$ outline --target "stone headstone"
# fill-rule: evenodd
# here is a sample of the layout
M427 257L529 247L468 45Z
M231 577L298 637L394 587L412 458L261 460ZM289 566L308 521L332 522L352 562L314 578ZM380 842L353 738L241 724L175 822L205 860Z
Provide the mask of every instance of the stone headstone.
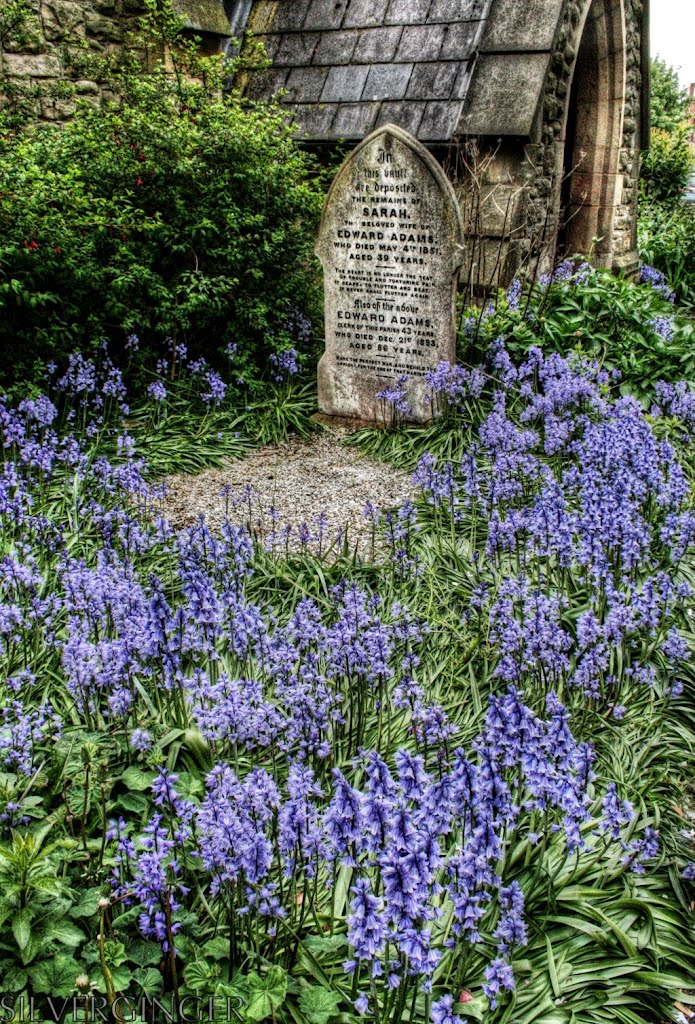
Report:
M455 302L458 271L463 259L463 228L460 210L451 184L430 152L411 135L390 124L369 135L346 160L329 190L316 249L323 266L325 282L325 352L318 366L319 408L324 414L377 422L390 422L391 408L376 395L406 377L408 412L403 418L418 423L433 418L424 374L443 360L455 361Z

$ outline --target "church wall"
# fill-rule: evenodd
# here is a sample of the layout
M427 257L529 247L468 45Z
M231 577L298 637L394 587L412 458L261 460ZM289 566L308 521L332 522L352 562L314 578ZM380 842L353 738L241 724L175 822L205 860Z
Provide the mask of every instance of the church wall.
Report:
M560 215L567 108L583 24L591 0L530 0L522 30L512 32L507 22L519 18L518 9L497 0L498 22L490 21L490 49L497 80L506 60L510 77L508 109L497 103L488 111L479 99L472 105L481 122L475 132L460 135L456 144L431 147L457 186L469 236L470 291L479 293L509 281L520 268L531 263L545 271L555 259ZM69 117L79 97L98 104L102 95L100 84L88 78L76 76L69 63L69 44L76 44L97 55L122 45L128 22L142 10L141 0L32 0L36 16L36 35L27 44L11 43L0 55L3 74L32 90L35 116L59 121ZM612 238L598 248L597 263L628 271L636 267L636 216L641 94L641 34L642 0L608 0L622 15L627 46L619 164L610 202L615 211ZM543 85L539 106L533 110L512 80L516 74ZM522 50L534 44L542 48L532 53L494 54L496 31L504 47L512 37ZM533 17L537 24L558 24L555 36L538 41L533 32ZM225 10L220 0L195 0L196 10ZM495 114L499 123L487 137L479 129ZM193 0L185 0L189 12Z
M567 0L552 48L539 110L527 113L530 125L528 138L465 138L450 149L447 160L460 195L468 232L475 240L471 245L470 269L473 283L481 282L480 292L508 283L520 268L527 266L541 272L548 270L558 257L557 240L561 227L561 208L568 109L573 73L590 0ZM595 247L595 264L629 272L637 268L636 231L639 164L641 89L641 32L642 0L611 0L613 14L621 13L626 43L624 66L618 61L622 108L599 110L599 118L614 121L604 128L615 133L614 171L609 178L603 167L585 176L587 205L596 204L596 220L605 219L606 207L612 206L613 232Z
M2 74L32 97L35 116L47 120L61 120L72 115L77 97L96 103L100 100L101 89L98 83L78 74L70 63L70 49L101 55L122 44L128 21L143 9L140 0L32 0L34 18L24 38L10 39L4 49L0 49L0 67Z

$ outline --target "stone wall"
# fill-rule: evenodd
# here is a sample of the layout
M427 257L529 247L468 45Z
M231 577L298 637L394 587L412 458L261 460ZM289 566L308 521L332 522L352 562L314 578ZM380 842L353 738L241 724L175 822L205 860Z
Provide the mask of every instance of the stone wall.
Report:
M79 54L105 55L123 46L129 27L144 10L143 0L29 0L33 13L23 30L9 32L5 40L2 35L2 19L0 13L0 72L11 88L20 90L33 101L35 116L48 120L62 120L70 116L79 97L98 104L103 93L102 86L92 78L80 72ZM173 0L173 9L191 31L202 39L202 52L220 52L245 16L248 4L237 0Z
M22 33L12 33L0 50L0 68L10 84L20 88L33 99L37 116L51 120L59 120L71 115L77 97L99 102L100 87L95 81L81 77L72 66L70 52L79 52L82 48L91 53L103 54L122 43L127 22L142 9L141 0L31 0L33 16Z

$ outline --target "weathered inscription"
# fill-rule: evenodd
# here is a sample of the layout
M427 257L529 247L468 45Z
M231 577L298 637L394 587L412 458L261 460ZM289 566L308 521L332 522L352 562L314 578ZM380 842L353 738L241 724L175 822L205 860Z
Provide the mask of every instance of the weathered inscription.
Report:
M461 217L452 187L431 154L413 137L393 126L385 126L364 141L344 163L328 195L317 248L325 273L326 351L319 366L319 405L324 413L379 421L385 412L376 394L405 374L408 378L408 397L413 421L425 421L432 416L423 379L426 372L443 359L453 360L455 343L454 311L456 278L463 254Z

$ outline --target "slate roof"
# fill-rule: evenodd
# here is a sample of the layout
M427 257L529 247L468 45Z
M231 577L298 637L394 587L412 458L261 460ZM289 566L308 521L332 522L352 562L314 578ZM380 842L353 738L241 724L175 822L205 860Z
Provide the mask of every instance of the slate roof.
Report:
M458 130L491 0L254 0L246 28L265 45L271 66L268 70L250 72L241 87L250 98L262 98L286 89L282 102L296 115L302 136L319 140L360 139L382 124L395 123L426 143L448 141Z

